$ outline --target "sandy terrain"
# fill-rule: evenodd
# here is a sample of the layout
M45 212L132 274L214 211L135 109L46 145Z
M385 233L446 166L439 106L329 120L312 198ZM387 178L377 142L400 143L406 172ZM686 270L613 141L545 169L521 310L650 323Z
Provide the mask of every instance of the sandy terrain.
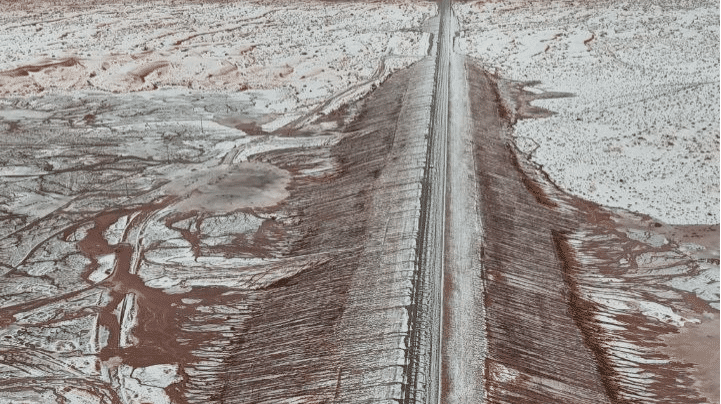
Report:
M171 87L227 93L248 92L257 112L283 114L284 124L332 96L372 79L384 78L392 71L408 65L427 53L429 46L428 37L414 28L436 7L431 3L398 2L394 4L340 3L330 7L325 2L307 2L302 5L286 2L199 3L169 4L158 2L118 5L114 2L92 6L69 7L38 2L29 11L17 5L0 15L0 40L7 50L0 55L0 94L6 97L57 93L66 90L100 90L114 92L144 91Z
M553 110L557 115L544 119L519 121L514 134L558 185L575 194L604 205L625 208L651 215L667 223L690 224L713 224L719 222L719 27L718 0L696 2L600 1L575 3L571 8L563 1L526 2L518 1L458 3L454 7L465 30L458 39L459 47L508 80L529 83L527 88L534 92L568 92L574 97L537 100L533 104Z
M398 2L391 4L339 3L329 8L327 3L147 3L118 6L118 2L67 5L14 3L0 12L0 41L8 51L0 55L0 129L4 135L0 149L0 262L2 306L0 340L1 403L32 402L229 402L216 396L228 365L242 373L246 361L231 365L234 337L260 309L267 315L266 330L286 343L298 344L303 339L278 333L272 318L275 308L259 301L265 290L309 269L323 277L329 253L316 251L325 242L302 243L333 209L342 210L345 203L333 203L316 214L308 213L309 204L321 207L329 200L308 200L338 193L337 184L324 191L317 189L324 179L337 177L343 165L330 152L344 136L335 131L357 112L331 115L336 109L371 92L392 73L428 54L430 35L419 25L436 10L433 3ZM359 236L342 236L350 227L337 225L342 231L337 237L340 252L360 247ZM334 311L334 287L318 295L317 307ZM342 190L350 196L343 201L362 200L366 179ZM359 265L357 253L343 255L349 269ZM308 379L286 380L291 395ZM344 222L362 206L363 202L336 216ZM278 318L298 315L295 311L279 310ZM355 170L351 177L370 178L364 170ZM317 312L308 308L307 319L317 318ZM335 258L333 270L338 273L341 260ZM331 113L314 126L306 124ZM346 277L333 281L344 288Z
M621 250L606 257L598 251L590 254L579 238L572 243L582 261L601 266L601 276L589 266L578 273L578 314L587 311L581 307L595 307L595 315L608 330L596 336L605 348L595 353L600 365L612 367L615 399L637 399L640 393L646 403L680 393L637 391L632 362L641 363L644 369L660 375L674 367L657 352L685 363L695 362L690 382L705 400L718 403L718 369L715 343L718 339L717 322L719 273L718 260L719 186L719 25L718 2L634 2L612 1L586 2L548 2L494 1L459 3L454 6L463 29L456 41L457 46L499 77L499 88L510 111L518 110L512 136L523 153L541 166L553 182L566 191L597 203L652 215L643 219L619 210L614 220L626 237L609 239L617 246L637 242L651 250L631 259ZM640 333L626 340L617 316L623 313L636 324L672 324L665 336ZM491 382L500 387L530 383L515 367L507 364L492 370ZM505 270L500 280L487 280L489 291L498 289L509 274ZM669 286L685 300L667 301ZM667 226L658 222L706 225L712 226ZM524 105L529 101L556 114ZM680 267L676 266L689 255L696 258ZM649 343L657 348L651 351L636 347ZM525 294L517 291L510 307ZM644 290L643 296L628 292L633 289ZM585 334L583 320L578 316L577 323ZM599 217L595 212L586 218L590 222ZM488 338L491 346L504 339ZM677 380L670 379L666 386L678 386ZM644 275L637 277L628 262ZM680 395L692 401L690 392ZM664 276L671 277L653 287ZM515 287L526 288L520 281Z
M718 396L718 356L702 354L718 337L719 281L718 3L647 3L477 2L454 4L458 24L448 25L440 45L434 2L152 2L134 5L115 1L48 3L0 0L0 41L7 50L0 59L0 402L145 403L407 402L440 394L449 404L476 395L492 402L594 402L712 400Z

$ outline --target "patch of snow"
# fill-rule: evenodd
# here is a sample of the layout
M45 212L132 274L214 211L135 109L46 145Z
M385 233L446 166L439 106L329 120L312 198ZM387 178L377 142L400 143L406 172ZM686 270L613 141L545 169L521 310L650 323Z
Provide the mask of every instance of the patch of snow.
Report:
M662 322L672 324L678 327L683 327L686 322L697 323L701 321L697 319L687 319L677 314L669 307L653 302L640 300L637 303L642 313L643 314L649 317L654 318Z
M132 367L125 364L121 364L118 369L117 376L119 384L119 394L124 404L139 404L143 403L166 404L171 404L171 401L163 388L151 385L144 384L138 379L134 377L135 371ZM139 375L146 376L146 372L140 372Z
M160 364L141 368L137 368L132 371L132 377L138 380L141 384L155 387L164 388L174 383L181 381L182 379L178 374L178 365L174 364Z
M97 257L98 266L88 277L89 282L97 283L101 282L106 279L111 275L115 265L116 258L115 254L108 254Z

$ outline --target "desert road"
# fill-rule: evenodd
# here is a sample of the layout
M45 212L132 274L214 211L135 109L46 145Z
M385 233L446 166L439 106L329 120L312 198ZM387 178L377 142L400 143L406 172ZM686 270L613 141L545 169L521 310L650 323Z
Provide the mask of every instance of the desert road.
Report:
M453 44L461 29L448 1L439 1L439 16L434 57L433 87L429 129L421 197L417 245L417 266L412 307L421 307L410 320L411 344L407 353L406 393L402 402L412 403L623 402L640 398L665 401L668 397L693 397L693 393L681 384L638 383L636 365L647 370L648 380L664 380L671 367L649 359L658 357L642 348L648 335L629 332L620 338L597 318L606 318L609 307L592 300L595 288L593 271L609 249L625 244L618 239L593 245L592 239L609 237L610 231L593 218L606 215L599 206L561 194L542 172L518 155L508 127L513 108L503 103L503 91L494 77L480 68L480 63L456 51ZM591 243L584 251L577 246ZM619 345L636 348L615 348Z
M415 367L409 368L407 384L415 387L407 398L408 402L480 402L482 387L480 383L484 339L479 333L482 329L473 325L481 324L483 309L479 285L471 286L480 273L480 262L472 240L480 238L480 224L475 202L476 187L474 182L473 155L469 151L472 133L468 130L469 118L468 86L464 76L463 57L453 50L453 36L458 27L450 6L450 0L439 1L439 20L435 47L434 82L425 170L422 186L418 247L418 276L425 282L415 286L414 305L426 308L411 326L411 334L419 344L411 346L418 351L409 353ZM421 336L427 332L427 341Z
M25 9L5 13L7 38L33 36L40 51L70 43L87 47L87 54L33 61L18 53L0 74L2 138L0 184L0 403L405 403L718 403L718 224L671 225L647 215L582 199L559 186L532 157L542 138L562 143L569 133L533 131L535 121L551 127L554 105L564 108L576 131L598 128L583 121L592 113L569 115L580 96L512 78L483 56L527 46L524 64L584 63L593 59L618 68L607 49L629 41L624 30L567 34L559 27L513 39L507 49L493 45L508 40L506 18L518 18L512 29L534 31L532 17L574 20L616 13L621 6L591 3L437 2L275 2L226 2L135 5L136 20L105 2L65 13L55 22L38 10L33 24ZM119 52L109 23L138 43ZM96 42L74 34L79 24L88 27ZM133 37L139 19L148 20L141 35ZM689 14L688 24L699 22L697 10ZM703 12L717 19L716 4ZM542 99L549 110L530 103ZM621 145L606 152L622 155ZM496 35L484 30L492 21Z

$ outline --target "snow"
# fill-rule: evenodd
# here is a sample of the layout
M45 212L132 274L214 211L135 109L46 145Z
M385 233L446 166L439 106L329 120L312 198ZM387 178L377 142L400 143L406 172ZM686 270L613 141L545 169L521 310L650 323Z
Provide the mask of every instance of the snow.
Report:
M117 356L99 364L98 353L107 346L117 349L138 345L141 288L97 286L94 297L69 294L87 285L81 277L90 261L74 244L86 236L95 215L119 209L137 212L121 217L102 234L110 245L133 249L130 274L170 295L218 286L235 289L243 297L330 259L325 256L290 257L274 250L272 258L225 255L221 250L244 238L252 238L269 219L267 211L284 202L292 179L317 181L340 163L324 155L302 170L288 171L257 161L259 154L281 149L318 149L334 145L342 138L335 121L311 122L372 91L393 72L416 62L430 52L430 34L417 28L435 9L435 4L404 1L386 3L265 2L194 4L79 4L58 6L10 5L0 13L0 131L10 134L0 152L0 208L6 217L3 232L17 232L0 250L2 261L22 268L5 282L3 306L10 306L50 297L71 296L14 314L15 324L0 331L19 345L33 344L62 358L73 376L104 382L120 393L122 403L171 402L163 389L180 380L180 366L170 362L134 368ZM536 102L560 113L552 118L521 122L515 127L519 142L565 188L596 201L650 213L666 221L689 222L717 221L718 161L718 81L709 68L718 60L717 32L710 2L677 14L661 9L652 11L653 21L630 2L630 12L598 6L550 7L536 3L509 11L507 4L469 3L455 6L465 24L455 44L512 80L542 80L532 91L572 91L577 97ZM672 286L717 301L718 267L703 264L700 276L677 279ZM72 387L57 398L52 393L14 392L9 402L94 402L80 389ZM410 277L415 244L408 236L408 245L383 245L397 272ZM676 324L692 321L657 303L641 302L639 308L649 317ZM403 305L361 320L391 323L401 332L409 321ZM94 283L106 281L116 265L116 253L94 256L99 266L86 279ZM600 292L588 295L606 308L637 308L622 297ZM237 315L238 308L206 302L195 311ZM114 324L99 324L102 310L116 309L120 338L113 338ZM417 209L403 212L404 231L418 225ZM627 236L662 247L668 240L631 232ZM280 130L302 126L316 136L288 137ZM75 322L56 322L56 318L89 310L93 314ZM513 380L519 372L500 366L494 374L503 381ZM392 342L396 360L402 361L403 338ZM416 115L407 131L417 130L425 117ZM25 377L47 375L31 365ZM197 305L205 300L182 297L182 304ZM389 169L379 181L390 182L395 172ZM69 269L63 277L51 278L59 269ZM408 189L418 202L419 188ZM387 214L380 202L376 214ZM406 290L410 281L396 280Z
M711 264L704 262L699 262L699 275L680 277L675 277L670 281L670 285L677 289L694 293L700 298L708 302L713 307L718 310L721 308L719 304L719 293L721 272L717 264Z
M108 227L104 234L104 237L107 241L109 245L115 245L119 243L122 239L123 235L128 224L129 219L128 214L120 217L117 221Z
M686 322L692 322L697 323L701 321L697 319L686 319L677 314L669 307L653 302L641 300L637 302L642 314L656 319L662 322L672 324L678 327L683 327Z
M134 369L132 373L132 377L138 380L142 384L155 387L164 388L172 384L182 380L182 378L177 374L178 370L178 366L169 364L160 364L141 368Z
M576 4L571 7L560 1L528 3L519 1L455 4L454 8L466 30L456 42L463 51L480 59L489 71L496 71L504 78L520 81L539 80L538 90L572 92L576 97L540 100L533 103L558 113L550 118L519 121L514 128L516 137L531 139L539 145L532 158L564 189L594 202L648 214L667 223L682 224L710 224L719 222L719 50L718 1L707 1L662 6L649 2L599 2Z
M119 387L119 394L124 404L138 404L150 402L156 404L170 404L171 401L163 388L153 384L172 383L175 379L175 369L170 365L158 365L147 368L134 369L128 365L123 364L118 367Z
M330 95L369 79L384 57L401 57L403 68L425 54L421 34L408 30L431 14L436 5L401 1L385 5L361 3L337 3L332 8L322 1L310 1L299 7L293 2L209 4L200 7L196 4L126 4L120 9L109 3L91 6L92 12L74 10L67 6L26 7L15 11L11 6L1 16L0 40L7 50L0 55L0 94L32 94L61 90L95 89L118 92L154 90L158 88L176 87L227 92L249 89L283 93L258 102L258 112L280 112L296 108L295 103L308 108ZM32 70L26 75L9 77L2 72L34 65L48 67ZM315 82L315 90L297 98L294 92L308 82ZM59 61L74 61L55 66Z
M101 282L109 277L113 270L115 265L115 254L109 254L97 257L98 265L97 269L91 273L88 277L89 282L97 283Z

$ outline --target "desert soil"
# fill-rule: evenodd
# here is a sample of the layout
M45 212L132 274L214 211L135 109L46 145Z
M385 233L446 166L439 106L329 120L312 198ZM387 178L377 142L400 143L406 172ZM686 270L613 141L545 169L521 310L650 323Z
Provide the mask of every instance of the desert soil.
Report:
M414 402L437 396L450 403L481 396L492 402L536 402L718 401L719 225L719 2L492 2L455 3L440 28L437 4L404 0L389 2L186 1L145 3L0 1L0 134L0 402L138 403L229 402Z

